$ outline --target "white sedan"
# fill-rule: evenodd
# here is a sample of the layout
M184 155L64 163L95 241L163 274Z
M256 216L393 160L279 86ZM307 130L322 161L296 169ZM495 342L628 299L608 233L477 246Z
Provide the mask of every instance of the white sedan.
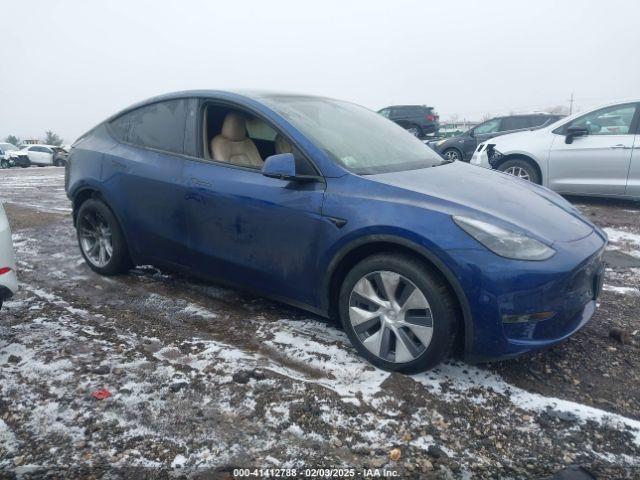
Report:
M16 265L12 241L11 231L4 209L0 203L0 309L5 299L6 300L11 297L18 290L18 283L16 273Z
M54 147L48 145L37 144L33 145L24 146L21 150L11 152L11 156L16 164L19 166L38 165L38 166L53 165L54 163Z
M640 199L640 101L631 101L598 108L565 118L538 130L519 132L490 139L480 144L474 153L470 163L502 171L545 186L561 194L586 195Z

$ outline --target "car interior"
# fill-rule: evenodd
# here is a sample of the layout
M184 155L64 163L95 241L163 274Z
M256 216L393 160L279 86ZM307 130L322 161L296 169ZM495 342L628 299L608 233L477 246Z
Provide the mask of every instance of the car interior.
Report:
M247 113L221 106L211 104L205 106L203 126L204 151L206 159L254 169L261 169L266 158L274 154L295 153L298 174L311 175L316 175L315 169L298 153L287 139L262 119Z

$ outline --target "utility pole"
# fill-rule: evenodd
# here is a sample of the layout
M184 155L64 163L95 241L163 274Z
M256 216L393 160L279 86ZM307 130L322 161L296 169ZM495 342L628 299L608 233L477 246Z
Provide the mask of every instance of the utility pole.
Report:
M571 115L573 110L574 99L574 95L572 91L569 101L569 115Z

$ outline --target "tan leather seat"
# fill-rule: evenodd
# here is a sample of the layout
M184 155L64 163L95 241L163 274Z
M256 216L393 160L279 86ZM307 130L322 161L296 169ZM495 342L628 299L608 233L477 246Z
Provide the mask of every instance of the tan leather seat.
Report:
M263 161L253 141L247 136L245 119L240 115L236 113L228 113L224 120L221 134L213 138L210 145L213 159L217 161L230 163L236 165L257 168L262 168Z
M292 153L292 147L290 143L281 135L277 134L275 138L275 150L276 154L291 153Z

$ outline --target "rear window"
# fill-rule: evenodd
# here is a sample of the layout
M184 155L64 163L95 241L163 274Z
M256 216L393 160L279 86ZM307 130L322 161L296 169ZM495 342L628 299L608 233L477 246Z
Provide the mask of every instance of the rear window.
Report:
M184 142L187 106L187 100L173 100L157 103L142 107L118 117L110 122L111 129L117 138L125 142L141 146L153 148L180 154L184 153Z

